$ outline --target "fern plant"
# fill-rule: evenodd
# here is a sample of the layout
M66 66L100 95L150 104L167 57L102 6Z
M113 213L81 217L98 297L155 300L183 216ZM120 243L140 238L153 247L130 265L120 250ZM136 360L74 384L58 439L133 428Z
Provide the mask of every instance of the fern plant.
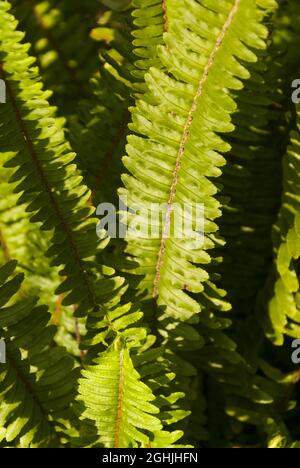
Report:
M91 448L204 448L228 447L299 448L300 432L299 370L295 350L300 334L299 258L300 254L300 141L299 106L292 101L292 82L299 78L298 35L300 8L297 0L126 0L78 1L0 0L0 78L4 95L0 97L0 328L0 380L0 448L82 447ZM115 226L121 231L127 218L130 227L125 236L111 236L101 215L114 204ZM184 206L184 235L178 235ZM155 207L150 223L147 215ZM131 227L141 228L136 236Z

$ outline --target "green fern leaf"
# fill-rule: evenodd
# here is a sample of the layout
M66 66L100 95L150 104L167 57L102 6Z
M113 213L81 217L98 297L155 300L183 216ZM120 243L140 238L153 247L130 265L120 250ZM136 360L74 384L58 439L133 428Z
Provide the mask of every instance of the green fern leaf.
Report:
M82 415L95 421L100 435L100 440L104 447L126 448L135 446L139 443L147 444L149 435L144 434L141 430L153 433L161 429L161 423L153 414L158 414L158 409L151 403L155 398L150 389L140 381L140 377L133 367L128 348L118 339L110 349L101 355L96 361L96 365L82 372L85 379L81 379L79 390L81 397L87 408Z
M16 31L16 23L12 15L8 13L9 5L6 1L0 3L1 26L0 53L0 75L5 82L7 87L8 103L0 108L2 119L1 130L2 152L10 152L10 157L5 165L16 169L10 181L17 184L14 191L22 194L19 200L19 204L26 203L26 211L33 214L31 221L39 223L43 230L54 232L48 255L53 258L52 266L64 266L61 275L68 278L59 289L58 294L64 293L66 304L79 304L77 311L79 315L85 315L89 309L98 309L104 298L109 299L109 294L121 287L124 281L120 278L102 280L105 275L93 261L97 253L101 250L95 234L97 220L91 216L95 211L87 204L90 194L88 188L81 184L82 180L73 161L75 156L65 138L61 119L55 118L55 109L48 104L49 93L44 91L39 81L38 70L30 65L35 61L27 53L28 46L21 43L23 34Z
M217 227L215 219L221 215L220 204L215 197L218 189L211 179L221 175L220 167L226 163L220 153L228 151L229 147L218 134L232 131L233 127L230 121L230 114L236 108L229 91L242 88L242 79L250 78L245 63L257 61L254 49L264 49L267 29L261 24L269 8L275 6L274 2L240 1L214 5L215 14L211 12L200 2L176 2L179 19L173 20L172 32L165 34L166 47L158 47L159 55L167 73L153 67L145 77L149 89L144 98L138 101L136 107L132 109L133 121L131 128L136 134L128 137L127 155L124 159L124 164L131 174L122 176L126 189L119 192L128 198L129 207L150 207L152 203L167 203L167 213L160 231L160 239L129 240L127 251L138 264L131 272L143 276L138 289L147 291L148 297L153 297L161 307L165 307L165 314L185 321L204 308L185 292L202 293L209 276L205 268L211 261L208 251L216 246L217 240L215 234ZM205 207L205 218L204 222L205 238L202 248L194 239L177 239L173 230L175 219L174 208L176 204L192 204L190 215L196 218L196 205L203 203ZM210 299L219 307L228 307L221 301L220 292L216 292L216 299ZM210 34L202 19L205 12L211 25ZM198 21L189 22L191 10Z
M6 350L6 363L0 365L0 425L2 429L0 439L20 447L57 447L67 442L68 438L75 429L70 430L71 421L74 422L74 415L71 405L75 395L76 373L75 362L64 350L53 343L53 337L55 333L55 327L48 325L50 317L46 307L36 305L37 298L25 298L20 302L15 302L13 298L21 286L23 275L18 275L11 278L16 266L16 262L10 262L0 269L0 338L5 340Z

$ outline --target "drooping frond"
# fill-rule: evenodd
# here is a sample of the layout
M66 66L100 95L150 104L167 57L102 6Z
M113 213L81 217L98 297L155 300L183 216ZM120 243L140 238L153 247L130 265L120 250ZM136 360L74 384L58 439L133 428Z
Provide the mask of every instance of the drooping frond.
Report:
M22 283L23 275L12 276L17 262L9 262L0 269L0 339L5 340L6 353L6 363L0 365L0 440L21 447L58 447L64 438L66 444L71 422L75 422L71 405L75 395L76 377L75 361L66 353L65 349L54 345L53 338L55 331L55 327L49 325L50 315L45 306L37 306L37 298L25 297L19 302L12 301Z
M178 406L178 400L185 397L176 381L182 372L189 376L190 370L182 369L178 371L179 366L184 367L184 362L171 354L166 354L165 349L154 347L155 337L147 334L142 313L138 310L130 310L130 305L117 306L107 314L103 320L99 320L99 313L90 313L87 324L88 332L83 341L83 347L89 352L88 359L93 365L83 372L84 380L79 392L87 410L82 412L83 426L81 430L81 438L74 441L75 445L81 445L82 441L89 426L87 418L96 421L97 430L94 434L94 442L109 447L112 441L106 441L108 431L112 438L112 428L117 424L116 420L109 426L106 414L111 412L103 403L107 398L107 385L98 386L97 377L99 371L103 372L103 368L98 365L107 362L107 366L114 361L113 356L118 360L121 352L126 352L126 356L132 360L129 374L124 375L124 383L134 368L143 382L143 386L151 393L154 405L160 413L158 420L160 424L146 437L138 436L135 431L129 431L128 435L127 446L154 447L163 440L166 447L175 447L178 440L183 436L183 432L175 429L174 425L186 417L189 413ZM132 424L131 417L132 412L123 411L122 416L122 423L125 428ZM112 382L109 404L114 405L119 398L117 391ZM92 389L96 388L98 400L90 398L85 388ZM95 354L95 349L105 349L98 358L99 353ZM102 402L98 414L96 406L97 401ZM142 410L147 412L147 406L141 407ZM169 387L172 381L172 388Z

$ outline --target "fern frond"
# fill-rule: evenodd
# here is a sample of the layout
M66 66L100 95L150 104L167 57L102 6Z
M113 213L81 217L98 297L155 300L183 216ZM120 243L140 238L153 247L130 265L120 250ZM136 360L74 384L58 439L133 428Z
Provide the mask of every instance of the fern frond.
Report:
M27 297L16 303L12 300L21 285L23 278L20 274L12 277L16 266L16 262L10 262L0 269L0 338L5 340L6 350L6 364L1 364L0 369L0 439L9 443L14 442L16 446L25 447L58 447L67 442L67 434L71 435L70 424L74 422L74 416L71 405L75 395L76 377L75 361L66 353L64 349L54 345L53 338L55 331L55 327L49 325L50 315L45 306L36 306L37 298Z
M167 203L167 213L161 229L161 239L129 240L127 251L139 265L132 272L143 277L139 286L140 290L146 290L148 297L152 297L165 309L163 313L184 321L204 308L185 292L200 293L205 289L203 285L209 278L205 266L212 261L207 251L217 244L215 219L220 215L220 204L215 197L218 189L210 179L221 175L220 167L226 163L220 153L228 151L229 147L217 134L232 131L233 127L230 117L236 106L230 95L230 91L242 88L242 80L250 77L245 64L257 61L254 49L264 49L267 30L262 23L267 11L275 6L274 2L237 1L215 6L211 12L200 2L177 2L176 7L181 18L173 21L172 32L165 34L166 47L158 47L159 53L166 72L153 67L145 77L149 90L132 110L133 122L131 128L137 135L129 136L127 150L128 156L124 158L124 164L131 174L122 176L126 189L119 192L127 196L129 207L150 207L152 203ZM175 234L168 235L174 224L174 207L175 203L192 205L190 216L196 217L196 204L205 204L205 241L201 248L194 239L176 239ZM221 306L220 293L210 289L215 287L211 284L203 294L203 303L210 300ZM189 21L191 10L196 21ZM205 13L208 25L202 20ZM214 72L217 68L218 78Z
M123 305L117 306L108 311L104 318L100 317L98 312L90 312L88 319L88 332L85 338L84 343L86 347L97 345L101 343L106 346L108 346L112 339L114 340L116 336L121 337L126 341L131 341L137 344L146 339L146 330L141 326L135 326L143 317L143 313L138 310L133 312L131 303Z
M236 130L226 138L231 146L231 150L227 156L227 165L220 180L223 186L223 194L228 197L228 202L223 208L223 216L220 222L220 232L226 241L226 246L220 251L224 260L220 268L222 287L229 292L229 299L233 306L233 311L242 319L253 314L258 294L266 279L272 254L271 230L277 216L281 194L281 160L285 151L287 136L289 132L288 124L283 117L284 106L289 97L285 92L286 85L282 68L277 61L278 56L271 43L266 52L262 53L258 62L251 66L251 77L247 82L245 87L235 98L239 109L232 115ZM254 114L256 123L252 123Z
M161 422L153 415L158 413L158 409L152 403L155 398L150 389L140 381L139 375L133 366L128 348L118 338L111 347L96 360L96 365L82 372L85 379L80 379L79 393L87 408L83 416L95 421L100 434L100 440L104 447L115 448L121 448L136 447L138 443L147 445L149 438L142 430L152 434L161 429Z
M274 32L274 40L281 51L281 64L283 71L286 75L290 84L294 79L298 79L299 75L298 53L300 44L298 32L300 24L300 6L298 0L291 0L287 2L280 2L280 8L279 8L275 19Z
M221 391L228 401L238 387L237 375L242 375L246 382L241 393L247 399L253 399L255 391L245 361L236 351L236 344L220 331L229 326L228 319L223 322L212 315L230 308L224 297L226 293L214 284L218 272L216 255L209 255L208 251L220 246L222 242L215 234L218 228L215 221L221 214L221 206L218 195L219 187L211 180L221 175L220 167L226 165L222 154L231 148L219 134L233 131L230 115L236 108L235 97L250 76L251 67L266 46L267 30L263 24L266 15L276 6L274 2L269 3L234 1L224 4L213 5L202 2L172 2L172 19L169 32L164 34L165 47L161 46L157 48L161 64L156 68L151 68L145 76L148 89L132 110L133 123L130 127L135 134L128 137L127 155L123 161L130 174L124 174L123 179L126 190L120 190L121 196L127 197L129 207L138 211L129 217L138 223L144 223L142 208L150 208L153 203L165 203L167 207L165 219L160 222L160 239L131 239L129 235L127 251L134 264L126 270L136 276L137 288L141 297L155 300L158 306L153 314L158 332L176 355L180 354L180 349L201 349L195 360L189 353L184 353L185 362L192 362L200 374L204 372L220 382ZM204 229L205 239L201 246L191 237L177 240L175 233L176 203L183 207L185 203L191 205L190 217L196 218L196 205L203 203L205 211ZM190 383L185 377L180 383L188 396ZM257 390L256 399L273 400ZM193 316L201 312L197 332L192 327L198 320ZM222 388L227 375L232 379L227 388ZM190 340L197 333L197 340ZM201 438L208 435L203 431ZM188 405L188 397L183 402Z
M3 152L11 152L6 167L18 168L12 177L11 182L19 182L14 192L22 193L18 203L26 203L26 211L35 213L30 220L41 224L41 230L54 231L51 248L46 255L53 257L52 266L64 265L64 269L59 273L67 278L60 287L57 294L68 293L63 301L67 305L79 303L78 314L86 314L89 309L97 309L105 296L109 301L109 292L120 288L123 283L122 279L112 279L102 280L103 276L102 270L92 261L100 247L95 234L97 220L92 217L93 211L87 204L90 194L89 190L81 184L82 179L73 163L74 155L65 139L61 120L56 119L54 108L50 107L47 100L49 93L44 91L38 77L38 70L30 65L35 61L27 55L28 46L21 43L23 34L16 31L16 23L12 15L8 13L9 5L6 1L0 3L1 26L0 55L0 76L6 83L8 99L7 106L1 106L1 147ZM105 273L112 274L107 269Z
M296 448L299 444L299 369L294 367L300 350L293 351L300 334L300 292L299 277L300 239L299 158L300 107L291 103L291 81L299 77L298 36L300 9L298 0L69 0L0 0L0 309L0 448L70 447L107 448L247 447ZM124 221L128 229L126 239L109 239L97 218L105 202L113 203L116 228ZM118 196L128 209L117 209ZM121 178L124 186L117 190Z
M56 297L55 292L61 281L58 268L50 267L49 260L45 255L50 246L51 235L45 231L41 239L39 225L30 222L30 215L24 211L24 205L18 205L18 196L14 191L16 184L8 182L14 171L0 167L0 190L2 197L0 204L0 252L1 264L13 259L18 261L17 271L26 274L25 278L19 293L20 299L24 294L38 296L41 304L47 304L50 312L53 316L52 321L59 328L55 340L66 347L74 356L79 356L80 352L78 348L80 335L84 335L84 319L77 319L74 315L73 307L67 307L62 304L63 295ZM8 158L3 155L3 164ZM81 333L77 331L78 327Z
M283 178L284 182L282 204L277 223L275 224L273 234L273 240L275 252L275 260L274 271L271 276L267 294L272 291L269 306L269 318L266 322L266 332L268 337L278 346L283 344L285 335L292 337L298 338L300 334L300 305L298 271L297 262L300 256L300 201L299 194L300 180L299 176L300 136L300 111L297 105L297 128L292 131L290 143L287 153L283 160Z

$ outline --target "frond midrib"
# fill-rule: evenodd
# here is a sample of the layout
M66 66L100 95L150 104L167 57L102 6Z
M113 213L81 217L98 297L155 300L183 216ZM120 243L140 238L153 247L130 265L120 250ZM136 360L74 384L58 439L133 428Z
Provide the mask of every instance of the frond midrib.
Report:
M4 233L2 227L0 223L0 246L3 253L4 258L7 262L11 260L11 257L8 245L5 234Z
M119 370L118 393L117 412L116 416L116 420L114 440L114 446L115 448L119 448L120 444L120 433L123 415L123 408L124 386L124 348L122 348L120 352L119 365L120 369Z
M169 28L168 8L167 4L167 0L162 0L163 18L163 22L164 32L168 32Z

